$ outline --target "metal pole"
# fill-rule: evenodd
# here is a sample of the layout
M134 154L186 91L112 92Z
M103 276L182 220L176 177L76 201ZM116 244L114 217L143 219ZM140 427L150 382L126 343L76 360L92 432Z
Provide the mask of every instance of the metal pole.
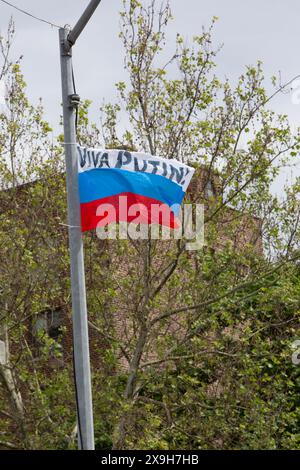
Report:
M100 5L101 0L91 0L89 4L84 12L72 30L69 34L66 41L65 50L69 51L72 46L73 46L86 25L98 6Z
M80 208L78 186L78 176L75 119L75 111L70 96L74 93L72 79L72 57L70 51L66 52L65 47L69 30L61 28L59 32L61 64L62 93L63 103L64 131L66 172L68 205L69 241L71 268L71 279L73 322L73 333L75 380L77 399L78 430L79 448L86 450L94 450L94 436L92 402L88 331L85 282L83 248L81 229Z

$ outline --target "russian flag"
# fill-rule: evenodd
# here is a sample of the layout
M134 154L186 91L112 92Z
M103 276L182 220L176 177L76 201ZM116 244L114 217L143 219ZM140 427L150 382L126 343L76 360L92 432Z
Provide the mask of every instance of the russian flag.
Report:
M88 231L113 222L130 222L150 224L155 223L173 228L177 228L177 218L182 201L193 174L194 169L176 160L170 160L148 154L136 152L130 152L123 150L104 150L78 146L78 173L82 231Z

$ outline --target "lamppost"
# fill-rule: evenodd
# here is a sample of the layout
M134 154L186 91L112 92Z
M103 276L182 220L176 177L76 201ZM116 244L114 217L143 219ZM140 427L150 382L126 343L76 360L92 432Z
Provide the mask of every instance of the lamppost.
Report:
M80 209L78 187L78 173L75 119L76 108L79 103L79 97L75 93L73 82L72 59L72 48L98 6L102 0L92 0L74 27L70 32L67 28L61 28L59 32L61 67L64 132L64 138L68 208L69 242L71 273L73 341L75 381L77 408L78 448L85 450L94 450L94 433L89 349L85 279L84 268L83 245L81 229Z

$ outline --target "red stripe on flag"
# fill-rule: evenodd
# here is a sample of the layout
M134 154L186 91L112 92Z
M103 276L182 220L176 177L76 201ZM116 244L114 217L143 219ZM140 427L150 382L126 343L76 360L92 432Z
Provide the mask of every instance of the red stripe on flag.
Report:
M138 223L147 224L160 224L174 229L179 227L178 221L168 205L154 199L132 193L124 193L100 199L86 203L81 203L81 216L82 232L92 230L99 226L104 226L114 222L132 222L138 217Z

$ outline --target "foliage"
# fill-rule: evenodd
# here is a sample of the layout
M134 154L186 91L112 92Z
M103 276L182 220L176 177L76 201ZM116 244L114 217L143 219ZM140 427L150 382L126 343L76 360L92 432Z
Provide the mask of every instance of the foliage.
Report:
M119 101L102 105L100 126L89 121L89 100L84 101L79 112L78 137L81 145L116 147L142 150L191 163L198 169L187 201L205 203L205 248L192 252L186 250L186 241L132 240L100 240L92 233L84 236L85 256L92 358L96 448L180 449L299 449L299 369L291 361L291 344L299 335L299 181L279 198L270 190L283 165L294 162L299 154L299 135L292 133L286 116L279 116L270 109L271 98L286 88L273 78L273 92L268 96L261 63L247 67L235 86L227 81L223 82L214 75L217 52L212 45L214 18L210 28L201 32L188 46L178 34L174 55L165 59L166 34L171 15L168 3L159 6L154 0L147 6L134 0L123 2L121 38L125 51L125 65L129 78L127 83L118 83ZM66 212L61 135L53 145L50 126L44 121L42 105L34 106L29 103L19 61L13 64L6 59L14 27L11 23L7 41L2 37L3 71L7 87L6 108L0 115L1 230L0 235L0 301L1 337L9 353L6 363L0 365L1 434L0 445L5 448L75 448L75 402L71 366L70 327L70 291ZM43 333L33 339L32 326L42 313L59 307L65 314L65 327L60 331L63 353L56 340ZM206 193L209 181L214 187L214 198ZM119 124L123 117L128 126L122 133Z

